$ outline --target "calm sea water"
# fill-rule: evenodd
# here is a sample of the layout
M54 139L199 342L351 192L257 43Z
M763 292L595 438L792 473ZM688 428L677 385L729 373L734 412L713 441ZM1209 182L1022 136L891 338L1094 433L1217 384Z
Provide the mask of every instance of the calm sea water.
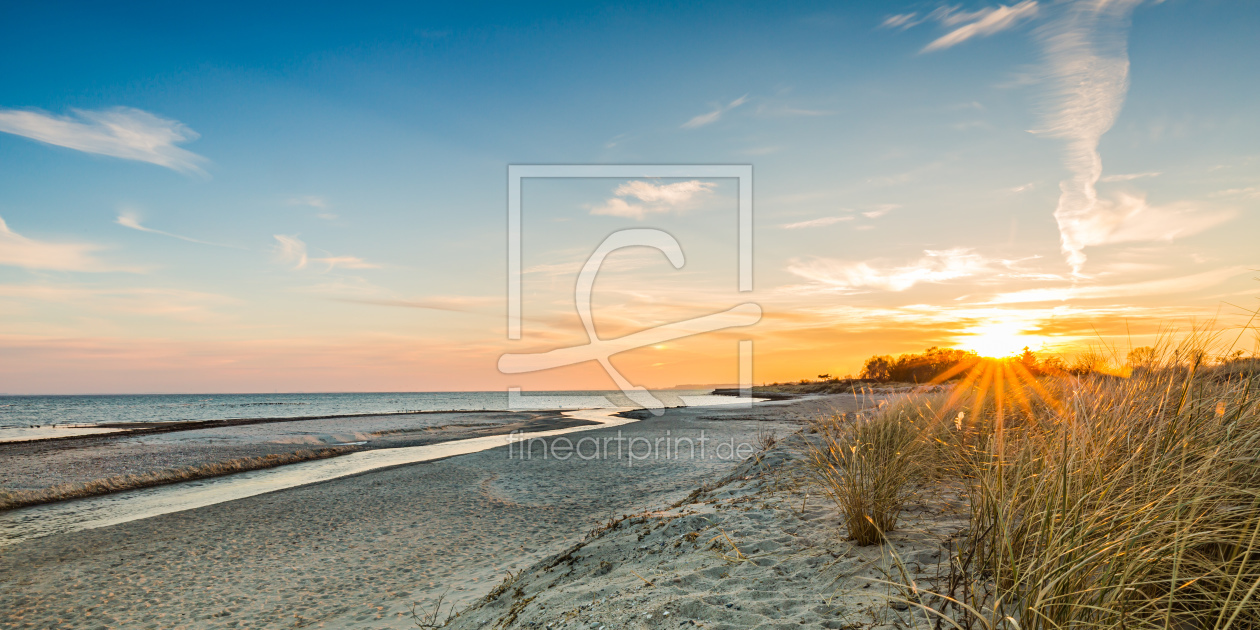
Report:
M86 424L252 418L273 418L457 410L509 410L509 393L502 391L486 392L348 393L276 394L104 395L62 396L0 396L0 428L60 424ZM635 406L619 392L580 391L576 392L532 392L523 394L513 406L520 408L522 402L535 409ZM711 390L664 390L652 392L667 406L735 404L736 398L709 395Z

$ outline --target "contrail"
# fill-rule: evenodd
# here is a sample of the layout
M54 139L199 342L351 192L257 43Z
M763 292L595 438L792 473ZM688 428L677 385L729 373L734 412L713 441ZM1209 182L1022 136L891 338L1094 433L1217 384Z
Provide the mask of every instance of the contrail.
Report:
M234 249L246 249L239 246L210 242L155 229L142 225L140 222L139 216L132 212L123 212L116 218L115 223L124 227L136 230L165 236L199 244Z
M1079 274L1086 260L1085 247L1105 241L1108 221L1099 205L1096 186L1103 170L1098 148L1101 136L1110 129L1122 107L1128 88L1127 34L1131 13L1142 0L1081 0L1067 8L1062 18L1044 27L1041 32L1051 85L1046 132L1067 140L1065 163L1072 175L1060 183L1061 194L1055 215L1061 234L1061 248L1074 272Z

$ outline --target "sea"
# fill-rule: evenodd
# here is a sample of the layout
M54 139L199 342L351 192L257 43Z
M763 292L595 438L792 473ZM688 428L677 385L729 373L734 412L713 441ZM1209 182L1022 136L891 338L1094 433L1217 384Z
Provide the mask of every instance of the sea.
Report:
M638 407L619 391L560 391L512 393L500 390L485 392L307 393L235 394L43 395L0 395L0 429L52 425L88 425L122 423L235 419L324 417L437 411ZM708 406L740 403L739 398L712 395L712 389L697 390L653 390L652 394L666 406Z

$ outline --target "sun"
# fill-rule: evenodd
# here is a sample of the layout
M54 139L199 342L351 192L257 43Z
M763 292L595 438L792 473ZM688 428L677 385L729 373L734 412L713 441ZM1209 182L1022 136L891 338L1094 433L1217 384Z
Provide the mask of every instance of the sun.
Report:
M1000 322L996 323L987 323L966 329L965 334L956 340L963 349L974 351L983 357L1002 358L1017 354L1027 347L1034 350L1040 349L1046 342L1046 338L1036 335L1027 334L1023 324L1011 322Z

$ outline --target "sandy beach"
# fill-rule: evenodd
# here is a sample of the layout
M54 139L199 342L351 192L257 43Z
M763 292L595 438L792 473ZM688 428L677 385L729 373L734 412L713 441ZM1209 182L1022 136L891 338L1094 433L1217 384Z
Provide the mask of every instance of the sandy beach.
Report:
M0 606L10 612L1 623L13 628L212 628L259 627L392 628L415 627L409 611L442 595L459 609L480 600L510 572L517 573L567 549L602 524L626 515L661 509L728 475L743 461L710 450L705 457L658 457L597 459L513 456L501 448L420 464L400 466L113 526L38 538L0 550ZM580 434L601 440L706 437L710 444L753 444L771 431L782 437L800 429L805 418L832 410L851 411L865 404L852 396L829 396L800 401L758 404L754 409L709 407L670 410L659 418L640 411L641 421Z
M645 511L608 523L568 549L519 573L478 603L452 617L430 605L425 611L453 628L519 627L524 628L709 628L717 630L791 628L870 628L885 630L930 626L928 615L904 603L909 594L888 582L909 582L928 589L942 586L949 560L943 544L967 522L962 504L937 497L908 505L897 531L888 533L888 545L858 546L844 539L836 504L820 494L805 463L806 437L797 432L685 498L662 509Z

